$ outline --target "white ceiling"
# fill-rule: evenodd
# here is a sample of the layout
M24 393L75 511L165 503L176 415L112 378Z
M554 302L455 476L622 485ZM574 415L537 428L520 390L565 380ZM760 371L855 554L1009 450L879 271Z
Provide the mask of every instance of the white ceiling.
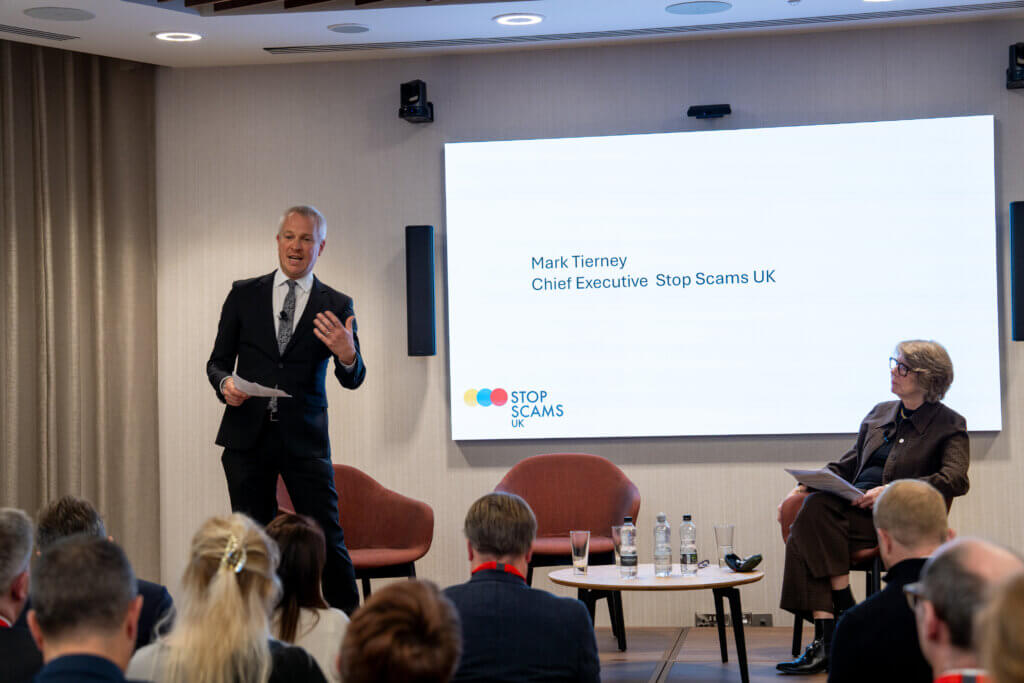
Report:
M838 26L876 26L880 23L951 21L1024 17L1024 3L975 0L893 0L887 3L861 0L732 0L732 8L722 13L688 16L667 13L664 7L678 0L540 0L339 11L291 11L284 13L205 17L191 12L168 9L167 4L183 7L182 0L157 5L155 0L3 0L0 4L0 38L175 67L256 64L274 64L407 55L414 52L495 49L507 49L507 45L419 46L307 54L271 54L264 47L364 44L537 36L553 36L547 40L516 43L527 47L546 44L577 45L614 40L651 40L674 36L730 34L736 31L812 30ZM90 21L55 21L30 18L23 11L40 5L85 9L96 16ZM546 20L534 26L504 27L491 20L495 15L517 11L540 13ZM165 43L151 37L158 31L187 31L202 34L203 40L192 43ZM58 42L12 34L11 27L71 35L76 39ZM353 22L368 25L370 32L344 36L327 30L328 25ZM643 34L623 37L591 36L566 38L563 34L645 30ZM782 25L751 26L745 22L777 22ZM899 17L888 13L908 13Z

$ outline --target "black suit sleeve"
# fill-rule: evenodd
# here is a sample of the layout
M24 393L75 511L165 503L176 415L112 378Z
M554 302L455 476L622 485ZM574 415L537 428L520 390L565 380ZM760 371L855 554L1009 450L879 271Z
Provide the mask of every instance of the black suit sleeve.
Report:
M579 609L577 618L581 620L580 630L582 634L579 652L578 675L577 680L583 683L600 683L600 665L594 629L587 609L582 602L577 602Z
M835 626L829 659L828 683L861 683L872 678L872 672L865 670L862 664L866 661L873 664L877 664L864 649L864 643L859 642L857 635L866 626L860 623L859 615L854 610L843 615ZM877 624L872 627L876 629L882 626Z
M366 368L361 355L360 345L358 335L358 322L353 320L353 332L356 355L355 363L352 368L348 370L343 366L337 356L334 356L335 376L340 384L347 389L357 389L365 379ZM353 300L348 297L343 297L340 308L340 313L334 313L343 324L349 317L355 315Z
M237 356L240 330L241 326L239 315L238 289L236 282L229 293L222 308L216 339L206 368L209 381L215 390L218 399L224 404L225 400L220 390L221 382L233 373Z

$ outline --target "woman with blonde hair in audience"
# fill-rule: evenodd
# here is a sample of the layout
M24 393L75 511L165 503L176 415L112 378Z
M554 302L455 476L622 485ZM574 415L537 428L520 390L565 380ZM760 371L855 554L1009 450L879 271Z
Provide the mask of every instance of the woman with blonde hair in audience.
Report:
M283 642L295 644L310 653L325 673L333 670L337 653L349 620L343 611L328 606L321 593L321 578L326 559L326 547L324 534L317 524L307 517L285 512L276 518L266 528L267 533L278 545L281 557L277 572L283 590L273 615L272 629L274 636Z
M1024 573L1018 573L1009 579L994 593L988 604L978 616L978 628L982 665L993 683L1024 683L1024 609Z
M136 651L128 668L127 677L162 683L280 683L305 681L325 683L325 678L314 660L302 648L286 645L270 637L269 616L280 592L276 572L279 557L277 546L255 522L244 515L236 514L227 517L214 517L205 522L192 539L190 559L182 581L183 594L172 630L157 642Z

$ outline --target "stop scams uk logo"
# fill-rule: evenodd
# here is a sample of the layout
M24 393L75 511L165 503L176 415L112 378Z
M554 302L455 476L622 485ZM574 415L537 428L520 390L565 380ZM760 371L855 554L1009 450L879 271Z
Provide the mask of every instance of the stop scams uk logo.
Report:
M505 405L509 398L506 390L500 388L490 389L469 389L464 394L464 401L466 405L471 407L478 406L484 407Z

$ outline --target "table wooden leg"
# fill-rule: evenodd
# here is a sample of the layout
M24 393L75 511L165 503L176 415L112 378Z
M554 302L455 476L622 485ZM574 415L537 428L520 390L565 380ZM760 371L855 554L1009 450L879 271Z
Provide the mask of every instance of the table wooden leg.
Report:
M721 654L722 662L727 664L728 660L726 637L725 616L723 601L723 592L727 589L715 588L713 592L716 614L716 618Z
M729 599L738 659L742 683L749 683L749 677L743 625L743 614L741 606L739 590L734 587L723 589L724 593Z

